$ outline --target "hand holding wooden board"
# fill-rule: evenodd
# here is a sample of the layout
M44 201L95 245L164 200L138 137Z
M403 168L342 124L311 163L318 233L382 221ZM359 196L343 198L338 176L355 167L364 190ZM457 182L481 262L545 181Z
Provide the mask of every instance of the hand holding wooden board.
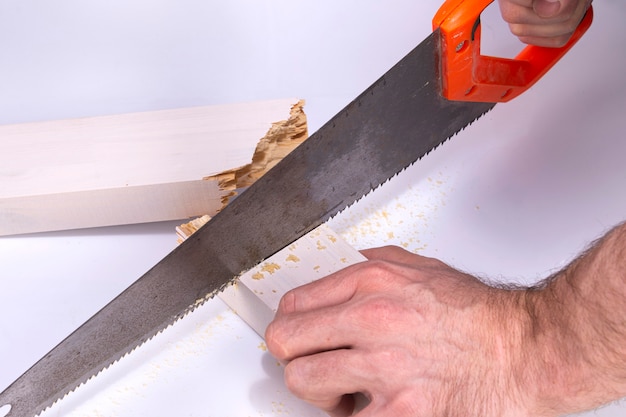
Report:
M361 253L350 245L327 225L323 224L245 273L218 295L218 296L263 338L268 325L272 320L277 310L280 299L289 290L309 283L366 259ZM178 240L184 240L210 219L207 216L177 228Z
M236 283L226 288L219 296L227 304L248 324L263 338L265 329L272 320L277 309L281 297L289 290L311 282L356 263L367 260L364 256L346 242L327 226L322 225L239 277Z

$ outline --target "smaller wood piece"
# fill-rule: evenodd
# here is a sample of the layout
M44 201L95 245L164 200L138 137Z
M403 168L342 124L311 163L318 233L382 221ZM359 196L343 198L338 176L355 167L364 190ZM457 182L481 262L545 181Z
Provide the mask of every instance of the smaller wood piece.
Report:
M0 236L5 235L182 219L217 213L238 189L247 187L289 152L307 138L308 134L302 99L284 99L260 102L198 107L0 126L2 149L0 153Z
M211 219L211 216L205 215L192 220L189 222L176 227L177 241L180 244L199 229Z
M281 297L289 290L314 281L348 266L366 260L360 252L351 246L326 225L322 225L245 273L232 285L228 287L222 292L217 295L263 338L265 330L275 315Z
M274 317L280 300L287 291L318 279L366 259L361 253L350 245L327 225L323 224L243 274L231 285L217 295L250 326L263 338L265 329ZM185 240L210 220L210 216L205 216L177 228L180 243Z

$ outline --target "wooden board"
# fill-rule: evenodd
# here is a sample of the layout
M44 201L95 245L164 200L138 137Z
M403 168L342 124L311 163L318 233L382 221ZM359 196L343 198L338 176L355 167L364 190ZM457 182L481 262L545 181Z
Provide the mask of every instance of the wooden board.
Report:
M267 326L273 318L281 298L289 290L316 280L353 264L367 260L364 256L339 236L326 225L322 225L242 275L235 284L228 287L218 295L231 308L263 338Z
M0 156L0 235L5 235L181 219L216 213L235 190L250 184L308 136L302 100L285 99L260 102L190 108L0 126L2 149Z

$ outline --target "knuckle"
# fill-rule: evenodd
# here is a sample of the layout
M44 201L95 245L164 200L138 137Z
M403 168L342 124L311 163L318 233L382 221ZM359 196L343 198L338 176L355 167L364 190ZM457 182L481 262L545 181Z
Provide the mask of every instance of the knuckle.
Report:
M394 254L401 254L405 252L405 249L402 248L396 245L385 245L380 248L380 249L391 253Z
M582 11L586 10L586 7L581 7L585 3L577 0L572 1L563 1L562 6L559 13L559 18L566 20L577 20L579 13L581 16L582 19Z
M569 35L562 35L558 36L546 38L542 38L534 41L534 44L545 47L552 48L558 48L564 46L568 41L570 37Z
M422 415L424 411L424 407L420 407L420 403L415 397L415 395L398 395L391 401L390 408L394 410L394 415L404 415L408 416L415 415Z
M511 24L510 23L509 28L512 34L517 37L523 37L527 36L527 32L528 32L526 25L516 24Z
M552 39L549 46L557 48L559 47L563 47L569 40L571 35L562 35L564 36L557 37Z
M576 25L578 20L576 15L576 11L574 10L565 9L560 13L559 17L560 17L562 21L567 22L570 24Z
M575 32L580 23L582 19L583 18L571 18L566 22L565 26L564 31L568 38Z
M302 376L302 371L299 365L299 361L295 361L291 362L285 366L284 375L284 382L289 391L299 398L304 399L307 397L307 393L306 388L309 385L304 382L304 378Z
M365 271L364 271L367 278L363 281L367 283L372 282L371 278L384 282L393 279L397 274L397 268L391 263L385 260L380 260L376 259L368 262L364 265Z
M289 354L285 346L286 335L279 321L274 321L267 326L265 333L265 342L268 349L271 354L276 358L280 360L287 360L289 355Z
M353 312L360 322L369 327L374 324L379 325L386 323L395 322L399 315L402 315L402 307L393 299L389 297L379 296L374 296L367 299L357 307L355 311Z
M282 296L280 300L278 305L277 314L288 314L292 313L296 311L296 295L294 290L290 290Z
M510 24L514 24L520 20L519 15L515 8L511 7L510 8L507 3L507 5L501 5L500 8L500 12L502 17L504 21Z
M411 360L406 350L398 347L391 347L387 346L386 348L378 350L378 351L373 353L370 359L373 364L378 367L390 364L396 364L400 366L404 366L408 364Z

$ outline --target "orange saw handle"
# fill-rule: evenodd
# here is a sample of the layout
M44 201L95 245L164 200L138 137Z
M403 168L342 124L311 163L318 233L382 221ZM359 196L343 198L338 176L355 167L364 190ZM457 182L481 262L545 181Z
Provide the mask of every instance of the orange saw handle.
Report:
M480 45L481 33L480 16L482 12L494 0L446 0L433 19L433 30L440 29L441 38L440 45L440 52L442 91L443 96L450 100L482 102L506 102L524 92L543 76L584 34L590 26L593 18L593 11L591 6L566 45L559 48L540 47L531 45L527 46L513 59L486 56L480 55Z

